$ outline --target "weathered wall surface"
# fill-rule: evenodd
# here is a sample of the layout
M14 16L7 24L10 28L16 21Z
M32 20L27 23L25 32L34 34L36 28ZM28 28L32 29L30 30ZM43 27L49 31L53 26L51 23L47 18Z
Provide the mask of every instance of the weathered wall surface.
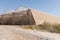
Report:
M49 23L60 23L60 18L58 18L54 16L52 16L43 12L37 11L39 10L31 9L32 14L34 18L36 25L37 25L41 24L45 21Z
M24 11L26 10L22 11L24 10L16 12L12 12L11 14L7 13L9 14L4 14L0 16L0 24L8 24L11 25L9 24L13 25L17 25L15 24L20 25L37 25L41 24L46 21L46 22L51 23L59 23L60 25L60 18L55 17L48 14L46 14L43 12L38 11L34 9L27 9L29 10Z
M11 25L9 24L16 25L34 25L35 23L33 16L30 9L26 11L14 12L10 14L7 14L1 15L0 22L0 24L6 24Z
M3 14L5 15L1 15L0 22L0 24L9 24L11 21L12 15L10 14Z

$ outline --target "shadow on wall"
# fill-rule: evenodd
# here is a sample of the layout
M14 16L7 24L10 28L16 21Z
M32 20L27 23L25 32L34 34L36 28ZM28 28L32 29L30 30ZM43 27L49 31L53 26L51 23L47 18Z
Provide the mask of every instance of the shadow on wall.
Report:
M35 23L35 22L30 9L26 10L28 11L15 12L14 12L11 14L6 15L5 13L5 15L1 15L0 22L1 25L34 25ZM6 16L7 16L7 17L6 18Z

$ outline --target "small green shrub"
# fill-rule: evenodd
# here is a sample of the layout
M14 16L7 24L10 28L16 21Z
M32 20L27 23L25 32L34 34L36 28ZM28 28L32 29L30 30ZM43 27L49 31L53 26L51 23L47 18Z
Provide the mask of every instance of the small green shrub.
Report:
M54 32L60 33L60 24L54 24L52 25L53 31Z

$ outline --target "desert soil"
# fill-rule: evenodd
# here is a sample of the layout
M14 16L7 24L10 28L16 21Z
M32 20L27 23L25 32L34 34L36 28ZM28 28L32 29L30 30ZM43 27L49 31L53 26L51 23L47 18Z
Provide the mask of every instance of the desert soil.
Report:
M0 40L60 40L60 34L54 33L45 32L34 30L29 30L21 29L20 26L8 25L0 25Z

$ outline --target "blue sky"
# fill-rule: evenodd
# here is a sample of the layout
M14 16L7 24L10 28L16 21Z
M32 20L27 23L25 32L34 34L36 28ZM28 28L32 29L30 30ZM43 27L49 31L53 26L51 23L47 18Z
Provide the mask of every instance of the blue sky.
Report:
M46 12L53 15L60 17L60 0L0 0L0 12L3 12L7 9L13 9L14 10L20 6L24 6L30 8L37 9L41 11Z

